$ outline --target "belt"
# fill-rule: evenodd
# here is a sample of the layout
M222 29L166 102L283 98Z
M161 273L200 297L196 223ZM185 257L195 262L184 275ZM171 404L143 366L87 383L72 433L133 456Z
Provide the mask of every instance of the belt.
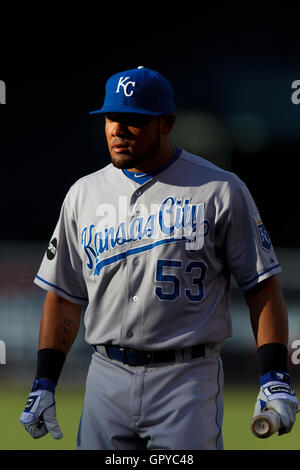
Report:
M205 356L206 344L201 344L177 350L147 351L145 351L123 348L119 346L97 345L93 345L94 349L101 354L103 354L110 358L131 366L140 366L167 362L171 363Z

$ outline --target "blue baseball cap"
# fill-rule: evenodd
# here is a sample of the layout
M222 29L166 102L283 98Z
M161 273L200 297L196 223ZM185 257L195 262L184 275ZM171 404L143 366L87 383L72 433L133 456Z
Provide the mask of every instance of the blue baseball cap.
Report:
M121 72L114 75L109 78L106 83L106 91L104 103L101 109L89 112L89 114L108 113L116 112L121 113L133 113L157 116L160 115L174 112L174 93L172 87L166 78L158 72L142 66L138 66L137 68Z

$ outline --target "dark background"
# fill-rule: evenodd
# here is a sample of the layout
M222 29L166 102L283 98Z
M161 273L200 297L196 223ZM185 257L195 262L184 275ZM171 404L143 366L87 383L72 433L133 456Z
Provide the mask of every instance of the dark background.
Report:
M117 4L84 12L62 12L58 7L30 12L17 10L7 25L3 16L1 34L0 78L6 82L7 104L0 107L1 206L2 220L0 240L48 240L54 228L62 201L70 185L82 176L103 167L110 161L104 138L102 117L88 115L90 111L102 105L105 82L111 74L141 65L159 70L169 79L175 90L177 111L209 114L222 123L231 144L226 168L236 173L246 182L256 201L265 224L270 231L274 245L297 247L300 243L297 228L298 206L298 159L300 147L300 105L294 105L291 100L291 83L300 77L300 9L274 6L266 8L198 7L191 3L175 12L165 1L163 10L155 4L137 8L128 2L121 11ZM267 136L261 145L251 147L252 137L257 131L253 121L262 124ZM191 134L186 132L185 148L189 149ZM246 131L246 145L239 145L239 139ZM199 154L206 158L211 156L204 153L199 145Z

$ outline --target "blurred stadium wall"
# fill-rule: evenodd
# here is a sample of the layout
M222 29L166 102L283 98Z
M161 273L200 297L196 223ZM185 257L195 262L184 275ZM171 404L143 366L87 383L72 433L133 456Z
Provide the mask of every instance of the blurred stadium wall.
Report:
M0 246L0 317L1 321L0 338L6 345L6 364L0 365L0 382L4 384L16 381L27 386L31 383L35 369L36 354L38 343L39 326L45 291L32 284L47 245L47 242L9 242L1 241ZM258 372L255 342L253 337L247 308L241 291L233 279L231 308L233 328L233 337L224 342L223 357L225 373L225 380L239 380L247 381L256 380ZM297 273L300 262L300 249L282 249L276 248L283 270L280 276L289 312L290 326L290 346L295 339L300 339L300 298L297 284L298 280ZM61 378L62 381L76 385L83 385L92 351L91 347L85 343L83 324L66 362ZM300 366L291 365L296 382L300 377Z

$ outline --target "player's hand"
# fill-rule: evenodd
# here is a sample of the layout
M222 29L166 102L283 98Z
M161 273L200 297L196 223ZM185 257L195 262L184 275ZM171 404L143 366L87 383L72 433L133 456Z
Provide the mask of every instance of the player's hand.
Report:
M49 432L54 439L61 439L63 436L62 432L57 422L56 415L56 406L54 397L55 389L55 383L47 379L34 380L25 408L20 417L20 421L35 440L45 435Z
M271 409L275 410L278 414L280 418L280 426L278 435L290 432L294 424L298 406L298 402L294 391L290 385L290 378L288 373L284 373L273 371L271 371L261 377L260 384L260 389L254 411L254 417L266 410Z

